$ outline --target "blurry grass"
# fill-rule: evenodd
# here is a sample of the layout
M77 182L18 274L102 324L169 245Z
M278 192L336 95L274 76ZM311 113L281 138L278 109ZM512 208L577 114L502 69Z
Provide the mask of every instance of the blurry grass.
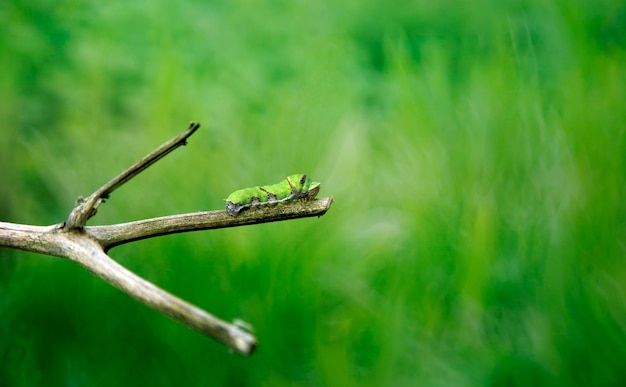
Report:
M319 219L163 237L117 248L111 254L128 268L223 318L242 318L254 325L261 344L253 358L245 359L161 316L67 262L1 250L0 274L0 385L137 383L211 385L618 385L626 377L620 360L626 356L624 238L625 140L624 6L617 2L481 2L399 3L394 6L382 2L266 3L240 1L221 4L60 4L52 13L44 3L5 5L0 14L7 33L1 37L0 59L7 65L2 81L0 156L3 167L0 208L2 220L41 224L63 221L77 195L89 193L147 152L185 128L189 120L200 120L204 127L181 148L113 195L93 221L102 224L175 213L223 208L223 198L239 187L276 182L291 173L305 172L322 182L322 194L336 197L331 212Z

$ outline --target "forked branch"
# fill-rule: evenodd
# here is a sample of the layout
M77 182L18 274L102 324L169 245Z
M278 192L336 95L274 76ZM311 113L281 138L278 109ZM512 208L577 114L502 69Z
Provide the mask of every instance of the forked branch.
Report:
M224 210L175 215L121 224L85 227L86 221L95 214L96 208L116 189L177 147L186 143L186 139L199 128L199 124L193 122L186 131L161 146L79 203L70 215L67 222L45 227L0 222L0 246L12 248L65 258L76 262L119 289L158 311L225 344L240 354L250 355L256 347L256 338L235 324L230 324L144 280L115 262L106 252L116 246L142 239L175 233L229 227L324 215L333 201L332 197L305 202L298 202L273 206L269 205L248 210L236 217L231 217Z

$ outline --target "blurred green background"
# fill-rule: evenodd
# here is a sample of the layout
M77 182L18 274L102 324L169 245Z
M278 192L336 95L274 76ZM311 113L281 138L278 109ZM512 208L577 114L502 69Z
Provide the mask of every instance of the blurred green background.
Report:
M626 375L626 4L620 0L586 1L255 1L5 1L0 6L0 221L45 225L65 220L77 196L88 194L196 119L203 127L182 147L115 193L89 224L108 224L171 214L224 208L222 199L237 188L278 182L290 173L306 173L323 184L320 196L334 196L335 202L325 217L247 227L167 236L114 248L110 255L125 266L167 290L229 321L237 317L253 324L260 346L250 359L232 354L223 346L151 310L69 261L5 249L0 250L0 385L182 385L339 386L624 385Z

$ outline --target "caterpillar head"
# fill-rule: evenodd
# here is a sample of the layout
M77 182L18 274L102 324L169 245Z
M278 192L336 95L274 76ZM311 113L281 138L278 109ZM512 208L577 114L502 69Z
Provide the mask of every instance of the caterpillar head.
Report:
M293 174L295 175L288 176L287 180L292 190L292 194L294 195L294 198L298 198L307 200L315 198L318 193L320 189L321 183L313 181L305 174Z

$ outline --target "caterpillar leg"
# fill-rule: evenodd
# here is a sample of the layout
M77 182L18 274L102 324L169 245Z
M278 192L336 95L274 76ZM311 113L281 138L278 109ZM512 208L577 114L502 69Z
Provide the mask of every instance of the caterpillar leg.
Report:
M230 216L234 216L238 215L240 211L246 207L245 205L241 205L230 202L226 202L226 208L227 212Z

